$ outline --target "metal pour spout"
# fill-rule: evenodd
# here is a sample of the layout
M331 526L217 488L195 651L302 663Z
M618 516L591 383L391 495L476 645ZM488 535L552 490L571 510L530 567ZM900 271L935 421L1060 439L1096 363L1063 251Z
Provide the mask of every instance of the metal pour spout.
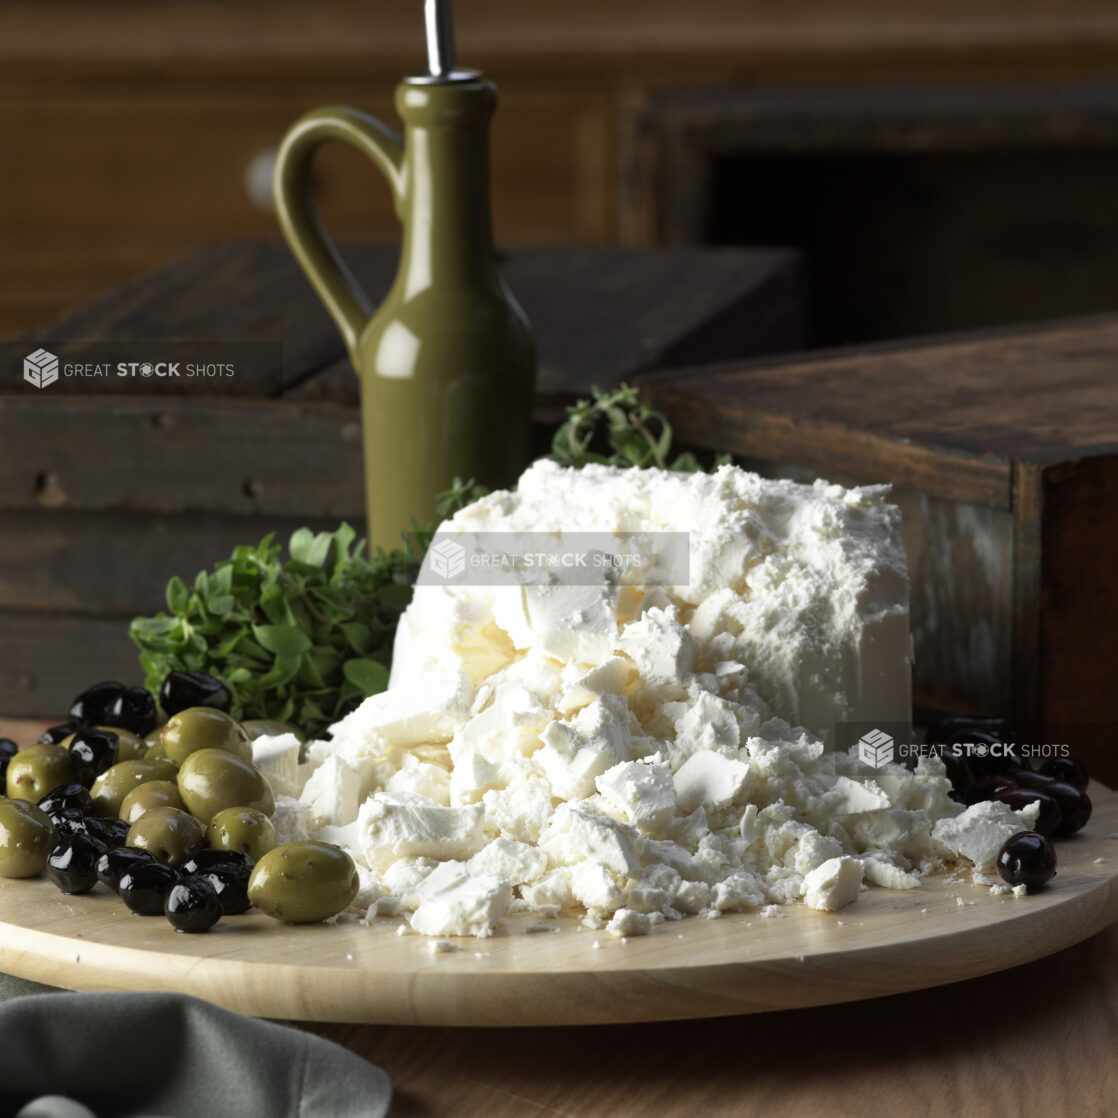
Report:
M425 0L425 21L427 45L428 71L432 77L445 78L453 72L455 67L455 54L451 0Z
M474 80L478 75L476 71L459 69L456 63L451 0L424 0L424 16L428 65L426 73L409 76L406 80L413 84L439 84Z

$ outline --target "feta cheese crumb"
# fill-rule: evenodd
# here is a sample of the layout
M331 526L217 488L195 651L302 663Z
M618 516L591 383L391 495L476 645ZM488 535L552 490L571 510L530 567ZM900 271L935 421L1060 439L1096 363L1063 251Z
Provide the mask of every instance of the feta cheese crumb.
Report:
M437 887L423 890L421 900L411 919L411 927L422 934L437 936L458 936L469 935L483 938L492 935L498 921L509 909L512 898L511 888L507 881L493 875L472 876L463 872L451 876Z
M606 931L616 937L625 937L637 935L648 935L651 931L651 921L648 915L639 913L632 909L622 908L617 911L606 926Z
M427 948L433 954L452 953L460 950L459 945L451 941L443 939L436 939L428 941Z
M829 860L808 873L804 879L804 901L811 908L822 911L835 911L849 904L856 899L862 883L863 869L861 861L856 858L844 856Z

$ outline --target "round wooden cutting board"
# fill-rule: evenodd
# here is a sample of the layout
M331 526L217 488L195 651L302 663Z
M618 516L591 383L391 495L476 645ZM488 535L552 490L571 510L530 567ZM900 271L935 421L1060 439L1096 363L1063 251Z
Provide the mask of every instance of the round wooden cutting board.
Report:
M179 935L162 918L135 917L100 885L88 896L66 897L45 880L0 882L0 969L29 979L79 990L166 990L191 994L251 1015L294 1020L465 1026L598 1024L731 1015L858 1000L963 980L1034 960L1081 941L1118 919L1118 795L1094 786L1094 816L1084 832L1058 844L1059 872L1048 890L1020 899L971 886L968 875L940 875L905 893L872 888L837 915L788 906L781 917L763 918L756 913L662 923L649 936L620 940L582 926L576 917L540 922L525 913L507 919L500 933L487 940L457 939L457 950L434 952L426 936L396 934L402 919L378 918L371 927L354 921L299 927L281 925L258 913L224 919L208 935Z

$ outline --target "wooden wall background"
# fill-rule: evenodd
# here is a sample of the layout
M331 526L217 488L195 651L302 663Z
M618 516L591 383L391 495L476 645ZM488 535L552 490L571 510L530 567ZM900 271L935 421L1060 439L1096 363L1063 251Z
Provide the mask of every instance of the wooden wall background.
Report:
M275 235L274 220L249 196L244 179L255 157L271 149L294 116L316 104L348 101L388 118L395 79L421 64L420 0L302 0L163 0L3 0L0 17L0 337L27 329L137 273L201 243L237 236ZM658 91L731 82L753 84L856 82L1104 79L1118 76L1118 10L1110 0L788 0L568 0L558 5L520 0L459 0L456 13L461 60L482 68L501 84L502 105L493 131L497 235L506 243L638 243L649 238L637 150L628 124ZM320 173L324 210L336 236L395 237L395 228L384 186L355 153L339 149L322 154Z

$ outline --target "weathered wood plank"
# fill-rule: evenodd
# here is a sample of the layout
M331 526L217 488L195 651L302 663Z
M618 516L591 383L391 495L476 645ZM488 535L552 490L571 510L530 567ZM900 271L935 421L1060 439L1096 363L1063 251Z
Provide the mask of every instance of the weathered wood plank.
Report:
M712 372L695 371L679 379L668 374L642 377L640 381L653 403L670 417L678 438L691 444L772 462L787 462L814 467L822 477L842 473L861 483L889 482L920 488L932 496L978 503L998 508L1010 507L1011 487L1007 461L996 456L960 453L891 436L887 430L875 429L872 421L862 425L852 413L848 422L818 416L821 394L799 385L795 392L790 386L786 395L760 369L756 387L751 370Z
M260 516L359 518L364 508L359 417L352 410L333 406L240 400L117 398L111 404L88 396L46 398L37 396L0 396L0 425L3 453L0 457L0 509L50 508L71 510L167 513L191 511Z
M152 613L165 608L164 594L167 581L176 574L190 581L197 572L228 556L236 546L257 542L270 532L284 546L294 530L305 525L315 530L334 530L338 519L229 516L202 514L154 515L107 512L40 512L0 514L0 609L119 617L122 627L138 613ZM352 522L359 535L364 533L364 521Z
M1118 683L1115 678L1118 658L1118 458L1093 458L1052 465L1043 471L1042 572L1043 584L1040 619L1039 652L1046 718L1054 722L1090 727L1112 753L1118 755Z
M137 651L127 636L127 626L119 618L83 617L0 611L0 708L7 717L34 716L62 720L74 697L93 682L105 679L117 679L130 684L143 683Z
M700 396L718 411L724 405L735 408L733 423L750 424L759 416L788 417L793 426L821 424L856 429L901 442L910 442L966 457L989 459L992 472L1005 474L1005 460L1049 461L1118 451L1118 316L1105 316L1016 330L987 331L971 336L925 339L778 361L707 370L673 385L649 377L648 388L665 400Z

